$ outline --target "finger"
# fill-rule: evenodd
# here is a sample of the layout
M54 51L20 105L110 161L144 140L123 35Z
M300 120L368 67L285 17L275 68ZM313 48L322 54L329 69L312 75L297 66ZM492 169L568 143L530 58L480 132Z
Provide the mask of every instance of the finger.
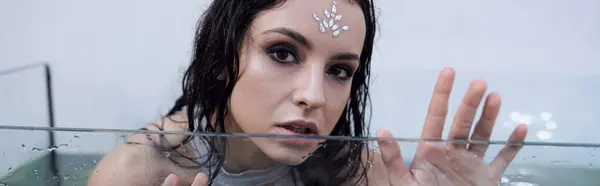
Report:
M455 75L455 71L451 68L444 68L440 73L431 98L422 133L421 138L433 139L437 139L441 138L448 109L448 101L452 88L454 81Z
M391 183L399 183L404 176L409 173L407 167L405 166L399 145L396 141L390 140L378 140L378 144L382 159L388 171L388 177ZM384 130L377 131L377 138L393 138L389 131Z
M495 93L491 93L486 99L482 115L475 127L473 135L471 136L471 140L482 140L486 141L490 139L496 119L500 109L501 101L501 97ZM483 159L484 155L488 148L489 144L469 144L469 150L477 156Z
M208 178L204 173L201 173L197 174L192 184L192 186L206 186L208 183Z
M523 146L521 145L514 145L506 144L501 150L494 160L490 163L490 172L498 181L511 161L514 159L518 152ZM515 129L509 138L509 141L513 142L518 141L524 141L527 133L527 125L521 124Z
M452 124L448 138L451 139L468 139L476 112L479 105L482 100L487 88L485 81L481 79L479 79L471 82L471 83L454 117L453 124ZM455 148L465 148L467 144L463 143L454 143L450 145Z
M178 177L176 175L172 174L171 174L167 176L162 185L163 186L177 186L178 184Z

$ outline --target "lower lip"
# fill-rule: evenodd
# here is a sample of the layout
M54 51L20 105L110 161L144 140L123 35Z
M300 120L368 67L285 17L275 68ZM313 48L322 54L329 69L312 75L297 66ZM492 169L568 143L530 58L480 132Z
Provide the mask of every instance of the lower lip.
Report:
M277 141L286 144L290 145L299 146L309 146L316 145L319 143L323 142L325 140L319 139L298 138L279 138L275 140ZM298 133L287 129L282 127L277 127L277 134L282 135L288 135L309 136L313 136L313 134L308 134Z

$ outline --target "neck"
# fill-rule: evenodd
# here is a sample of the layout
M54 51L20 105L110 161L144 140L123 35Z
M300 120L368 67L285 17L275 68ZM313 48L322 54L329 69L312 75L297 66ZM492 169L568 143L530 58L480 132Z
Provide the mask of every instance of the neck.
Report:
M228 137L227 140L228 147L225 160L223 167L227 172L234 173L238 173L243 172L249 170L262 170L274 165L276 163L264 154L250 139L238 137ZM225 117L227 118L225 122L226 126L226 131L233 133L243 133L235 121L229 117Z
M271 166L277 163L273 161L268 157L249 140L247 139L242 139L239 137L230 137L227 139L228 147L227 157L225 158L225 162L223 166L225 170L231 173L238 173L243 172L249 170L259 170L266 169Z

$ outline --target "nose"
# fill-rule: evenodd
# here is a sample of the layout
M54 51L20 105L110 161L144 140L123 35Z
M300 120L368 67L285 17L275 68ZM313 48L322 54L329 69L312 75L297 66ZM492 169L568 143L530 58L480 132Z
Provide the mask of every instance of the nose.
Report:
M325 103L326 99L324 93L324 72L322 69L312 68L314 69L309 69L304 72L299 74L296 83L297 87L293 95L293 101L295 105L301 108L314 109L322 107Z

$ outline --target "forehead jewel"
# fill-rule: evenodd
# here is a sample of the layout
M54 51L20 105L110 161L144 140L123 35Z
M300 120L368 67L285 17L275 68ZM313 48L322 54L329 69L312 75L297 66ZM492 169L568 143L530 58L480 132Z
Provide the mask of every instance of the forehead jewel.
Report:
M316 13L312 13L313 19L317 21L319 25L319 31L322 33L326 33L331 30L333 38L334 37L338 37L343 31L346 31L350 28L347 26L340 26L339 22L342 18L342 15L338 13L336 0L332 0L333 3L330 9L325 8L323 12L324 13L323 17L321 17Z

